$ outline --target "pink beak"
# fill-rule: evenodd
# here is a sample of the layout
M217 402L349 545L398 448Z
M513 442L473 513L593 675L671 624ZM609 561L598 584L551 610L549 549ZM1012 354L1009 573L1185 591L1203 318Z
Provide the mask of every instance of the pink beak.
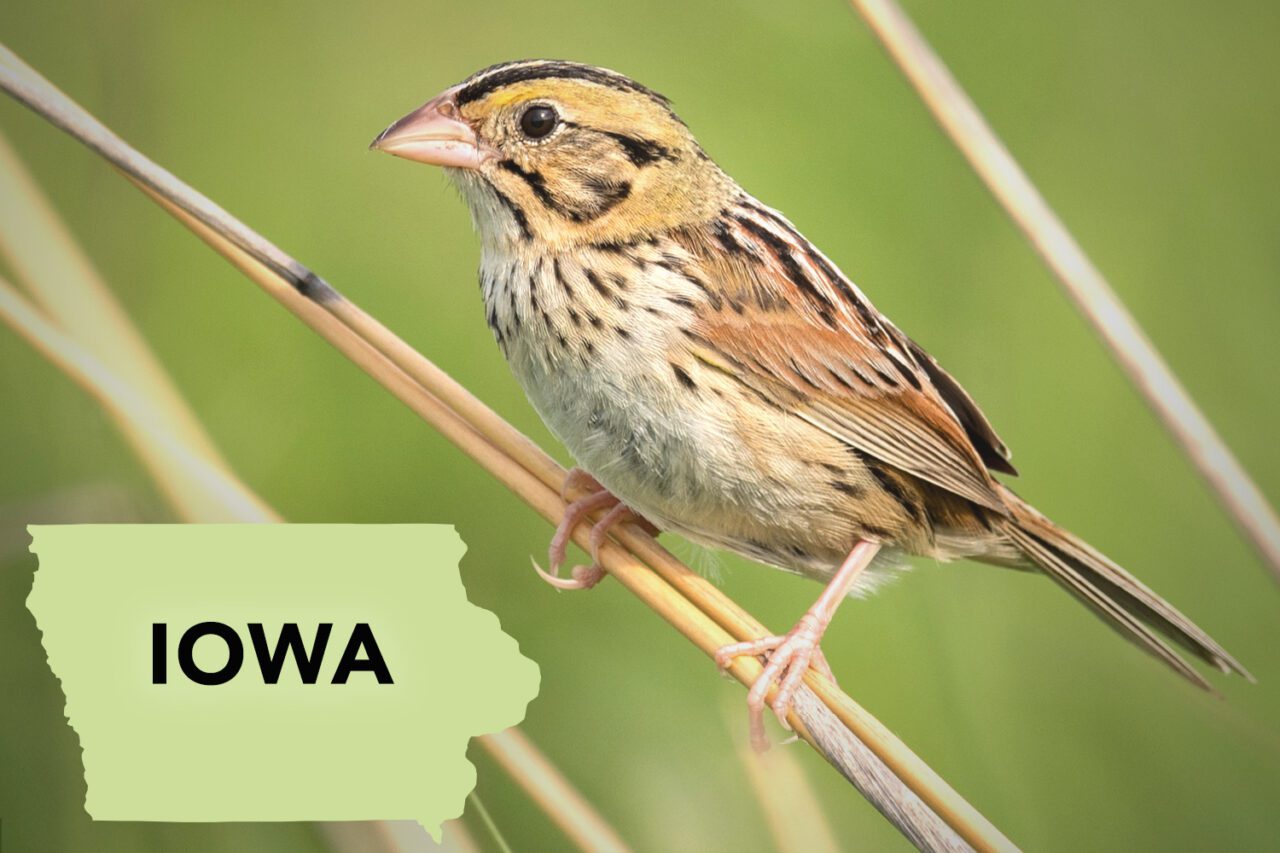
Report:
M371 143L370 147L403 158L440 166L478 169L493 153L482 147L473 129L459 114L455 100L456 88L447 90L389 126Z

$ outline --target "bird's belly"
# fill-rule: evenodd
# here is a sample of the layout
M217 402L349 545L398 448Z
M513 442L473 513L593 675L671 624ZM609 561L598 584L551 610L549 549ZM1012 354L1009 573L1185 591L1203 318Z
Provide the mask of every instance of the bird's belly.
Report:
M509 353L515 375L547 425L583 468L623 501L663 530L675 531L702 545L730 550L768 564L821 578L831 573L858 537L857 520L830 489L830 478L800 451L809 449L785 430L810 429L795 418L779 423L776 410L762 410L736 388L714 392L707 380L695 392L675 381L664 352L647 358L644 347L598 348L594 360L523 358L518 344Z
M643 275L624 280L567 255L552 261L487 251L482 257L481 278L488 322L516 377L544 421L580 465L620 499L662 529L677 532L699 544L729 550L770 565L822 579L830 574L860 538L873 538L887 545L874 568L896 562L906 518L855 454L837 440L761 398L726 372L701 362L691 351L684 331L692 321L696 287L652 261Z
M726 504L738 504L738 512L750 511L750 491L733 472L746 470L747 462L720 414L698 401L673 392L668 379L644 364L616 362L611 368L597 361L584 366L569 360L553 366L512 361L517 376L538 413L583 468L635 509L663 527L682 527L729 510Z

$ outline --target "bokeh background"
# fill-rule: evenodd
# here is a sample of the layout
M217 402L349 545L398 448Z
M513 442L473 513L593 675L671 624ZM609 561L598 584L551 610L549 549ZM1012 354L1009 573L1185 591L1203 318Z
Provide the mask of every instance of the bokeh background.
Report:
M1216 679L1224 698L1199 694L1111 633L1047 580L983 566L923 564L887 591L843 608L824 645L843 685L1016 841L1031 850L1274 849L1280 829L1280 596L1273 581L856 17L840 2L702 2L314 3L28 2L0 4L0 38L129 141L308 263L563 459L511 378L485 327L475 277L478 248L463 205L437 172L364 150L379 129L447 85L492 62L533 55L572 58L616 68L671 96L708 151L749 190L784 212L971 390L1016 453L1022 495L1114 556L1214 633L1261 681ZM523 727L632 843L642 850L767 850L768 836L735 751L741 689L615 583L582 595L554 595L528 568L551 532L533 513L90 154L6 100L0 128L22 154L241 476L291 521L455 523L470 547L462 568L468 590L542 667L543 685ZM908 0L909 11L1126 301L1266 492L1280 499L1280 334L1280 114L1277 4L1085 0L1075 3ZM162 500L100 409L8 330L0 329L0 816L6 850L314 850L321 842L307 825L211 826L92 824L84 813L79 748L24 603L35 567L22 526L34 520L172 520ZM905 843L814 755L794 747L842 844L853 850L901 849ZM817 585L723 556L723 587L771 627L789 627L818 592ZM561 849L566 841L477 748L482 800L516 849Z

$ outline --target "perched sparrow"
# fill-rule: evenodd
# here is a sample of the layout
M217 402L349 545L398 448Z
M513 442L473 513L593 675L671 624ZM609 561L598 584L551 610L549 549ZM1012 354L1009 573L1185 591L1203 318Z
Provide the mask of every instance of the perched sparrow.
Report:
M1008 451L970 396L923 349L878 312L850 280L781 215L753 198L711 160L664 97L613 71L562 61L517 61L484 69L388 127L372 146L401 157L443 166L466 200L482 242L480 281L489 327L533 405L589 476L574 475L598 491L572 505L552 547L553 571L576 521L593 510L613 506L592 532L596 542L628 511L697 542L827 582L825 593L789 634L722 649L721 665L741 654L766 655L767 669L749 694L754 742L763 743L762 712L769 688L780 685L772 704L781 719L808 665L828 671L816 644L844 595L870 589L912 554L943 560L965 558L1043 572L1134 642L1201 687L1209 686L1157 633L1223 671L1248 674L1218 643L1117 564L1032 509L992 475L1015 474ZM599 575L590 570L561 586L589 586Z

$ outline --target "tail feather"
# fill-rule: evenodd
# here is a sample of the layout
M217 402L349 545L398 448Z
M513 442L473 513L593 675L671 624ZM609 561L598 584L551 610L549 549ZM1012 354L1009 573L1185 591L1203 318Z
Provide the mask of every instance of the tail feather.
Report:
M1006 495L1013 512L1003 523L1007 537L1028 559L1128 639L1201 688L1212 691L1211 685L1161 638L1156 631L1205 662L1226 673L1235 672L1253 682L1253 677L1219 644L1189 619L1133 576L1086 543L1053 523L1006 490Z

